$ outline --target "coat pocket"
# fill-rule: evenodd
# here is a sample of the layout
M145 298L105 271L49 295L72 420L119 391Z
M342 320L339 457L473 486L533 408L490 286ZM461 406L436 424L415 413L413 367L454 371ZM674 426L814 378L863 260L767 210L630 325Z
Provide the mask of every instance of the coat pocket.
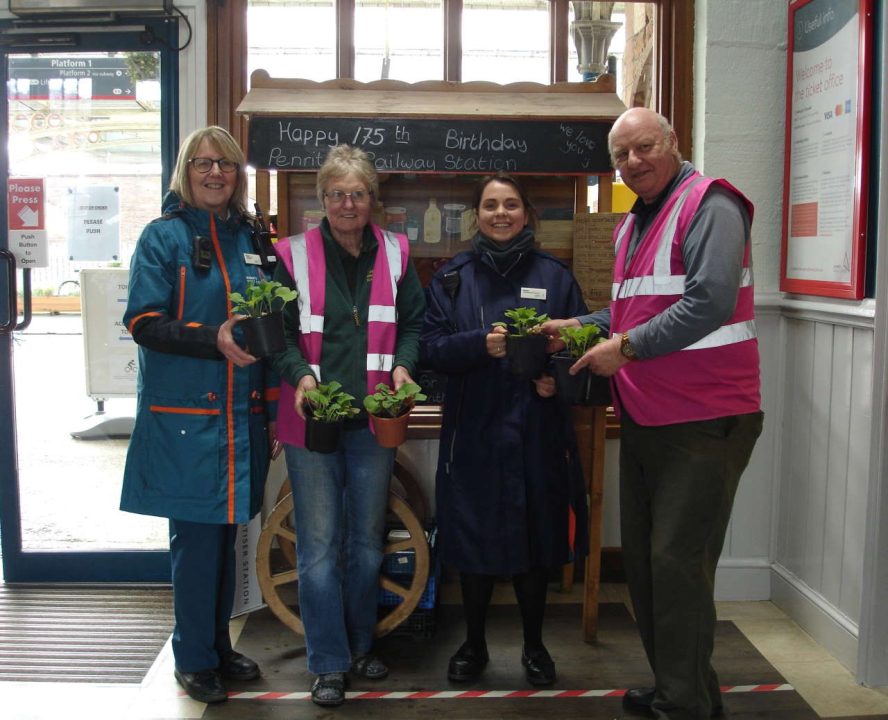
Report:
M208 502L220 496L225 497L227 484L222 471L222 460L227 444L224 437L221 412L220 408L185 406L166 404L162 402L147 402L149 426L149 446L152 451L151 474L160 493L170 498L198 498Z

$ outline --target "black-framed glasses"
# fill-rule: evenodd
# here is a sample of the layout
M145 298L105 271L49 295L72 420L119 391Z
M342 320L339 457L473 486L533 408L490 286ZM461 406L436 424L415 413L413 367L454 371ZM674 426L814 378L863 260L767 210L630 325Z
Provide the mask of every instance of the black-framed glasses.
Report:
M344 203L346 198L350 198L355 205L362 205L368 202L372 193L364 190L358 190L350 192L346 192L339 190L334 190L329 192L324 192L324 197L333 204L340 204Z
M204 157L194 157L188 161L197 172L204 174L210 172L214 164L218 165L220 171L224 173L230 173L235 171L239 168L239 163L226 159L215 159Z

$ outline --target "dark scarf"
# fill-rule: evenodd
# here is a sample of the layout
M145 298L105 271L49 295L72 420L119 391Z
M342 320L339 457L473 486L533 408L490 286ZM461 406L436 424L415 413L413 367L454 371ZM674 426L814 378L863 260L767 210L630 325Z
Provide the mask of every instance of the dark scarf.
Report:
M504 274L524 255L534 248L535 238L533 230L526 225L519 234L506 244L499 243L478 232L473 239L473 248L476 253L489 256L500 274Z

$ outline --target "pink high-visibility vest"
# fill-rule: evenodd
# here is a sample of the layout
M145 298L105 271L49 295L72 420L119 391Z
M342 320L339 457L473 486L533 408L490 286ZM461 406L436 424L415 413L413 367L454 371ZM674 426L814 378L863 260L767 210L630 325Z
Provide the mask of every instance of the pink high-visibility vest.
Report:
M619 413L621 405L638 424L652 426L680 423L755 412L760 409L760 378L759 357L754 315L754 288L750 263L751 249L748 242L744 254L740 287L734 314L721 327L693 344L677 352L629 363L621 368L613 379L616 386L615 408ZM753 207L746 197L726 181L707 178L696 172L680 184L663 205L627 266L628 249L635 218L629 213L615 229L614 236L616 254L611 306L611 331L613 335L621 334L659 314L678 301L684 293L686 271L683 263L682 246L688 228L708 188L715 183L734 193L745 203L752 221Z
M392 384L391 374L396 347L397 329L396 301L398 285L406 273L409 256L407 237L390 232L375 225L371 226L378 243L371 282L368 312L367 346L367 382L368 394L374 392L378 383ZM326 269L323 238L319 228L314 228L306 233L281 239L275 245L275 251L295 281L299 295L297 299L300 318L299 346L319 384L324 382L320 363L324 328ZM277 437L283 442L304 448L305 438L305 421L294 411L295 388L281 378L278 411Z

